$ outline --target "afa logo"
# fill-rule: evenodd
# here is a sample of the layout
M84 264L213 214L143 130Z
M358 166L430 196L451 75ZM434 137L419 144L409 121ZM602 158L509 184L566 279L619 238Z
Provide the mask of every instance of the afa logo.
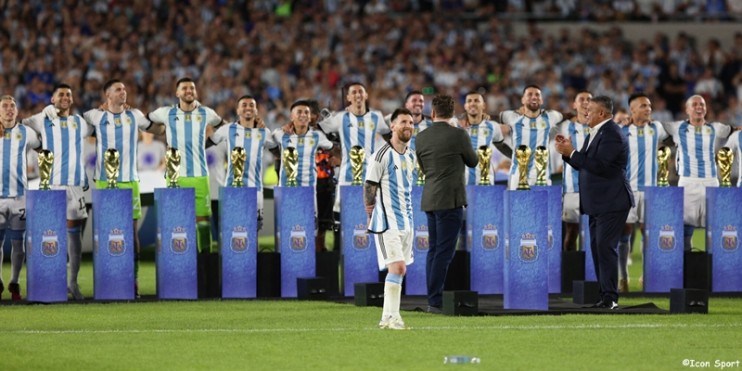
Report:
M482 245L483 249L488 250L493 250L498 248L499 244L499 236L497 226L493 224L485 224L482 231Z
M421 225L416 227L414 232L415 238L414 245L416 250L421 251L425 251L429 250L429 233L427 225Z
M659 235L659 246L660 250L665 251L671 251L675 249L676 243L676 239L675 232L672 226L668 225L664 225L660 228Z
M48 257L52 257L56 256L59 252L59 244L57 232L53 230L45 230L42 235L41 249L42 255Z
M362 224L356 224L353 230L353 247L359 250L363 250L369 247L369 238L368 234L366 230L367 229L366 225Z
M304 227L300 225L296 225L291 229L290 236L290 246L291 250L296 251L304 251L307 246L307 242L306 231Z
M237 253L243 253L247 251L248 245L248 236L247 229L242 226L235 226L233 229L231 238L230 242L230 246L231 250Z
M519 257L521 261L526 262L532 262L537 260L538 256L538 249L535 234L529 233L525 233L521 235Z
M553 248L554 242L553 230L551 225L548 225L547 228L548 229L547 234L547 250L549 250Z
M108 251L111 256L120 256L124 254L126 250L124 235L124 231L120 229L112 229L109 234L108 241Z
M176 254L182 254L186 252L188 247L188 238L186 228L181 226L173 228L171 235L171 240L170 247L172 252Z
M733 251L737 249L738 245L738 233L736 227L731 225L728 225L723 228L722 233L722 242L721 246L724 251Z

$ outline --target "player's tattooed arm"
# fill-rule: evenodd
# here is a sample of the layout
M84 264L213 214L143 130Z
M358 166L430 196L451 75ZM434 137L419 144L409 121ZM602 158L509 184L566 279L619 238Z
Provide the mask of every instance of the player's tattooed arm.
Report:
M368 181L364 185L364 201L366 212L369 216L372 214L375 207L376 201L376 193L379 185Z

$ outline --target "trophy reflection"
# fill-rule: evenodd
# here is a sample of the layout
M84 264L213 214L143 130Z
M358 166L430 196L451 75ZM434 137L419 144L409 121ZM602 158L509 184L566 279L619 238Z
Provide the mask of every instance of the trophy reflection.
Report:
M415 162L415 167L417 176L416 183L417 186L424 186L425 184L425 179L426 181L425 175L422 170L420 165L419 160Z
M669 158L671 154L671 150L667 147L661 147L658 151L657 155L658 163L658 180L657 185L660 187L666 187L670 185L668 180L669 174L669 169L668 165L669 161Z
M290 187L294 187L298 186L297 180L298 170L298 151L293 147L287 147L283 152L282 161L287 181L286 186Z
M487 145L482 145L477 149L478 165L480 172L480 178L477 185L492 185L490 177L490 171L492 152L492 148Z
M169 147L166 152L166 180L168 188L179 188L178 182L180 167L181 157L179 152L177 148Z
M732 165L734 158L734 153L730 148L726 147L722 147L716 154L716 160L719 172L720 178L720 187L732 187L731 178Z
M543 146L537 146L534 154L535 160L535 165L537 176L535 186L547 186L547 170L548 166L549 152L547 148Z
M234 187L243 187L244 185L243 177L244 173L244 169L246 158L246 153L243 147L235 147L231 152L231 160L233 172L233 178L231 186Z
M528 164L530 159L531 153L531 149L525 145L521 145L516 148L515 155L518 166L519 172L519 180L517 190L530 190L530 187L528 183Z
M363 185L363 169L365 158L365 151L363 147L356 145L351 148L349 153L350 157L351 166L352 180L351 185Z
M107 179L107 189L117 189L117 179L119 174L119 170L120 156L117 150L111 148L107 149L104 155L105 171Z
M54 154L50 151L46 149L42 149L38 154L38 161L40 177L40 183L39 190L50 190L50 181L54 158Z

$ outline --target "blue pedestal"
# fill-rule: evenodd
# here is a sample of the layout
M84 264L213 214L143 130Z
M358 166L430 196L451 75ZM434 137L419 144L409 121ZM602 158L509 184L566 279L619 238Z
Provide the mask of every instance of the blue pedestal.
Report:
M597 281L597 277L596 273L590 244L589 216L585 215L580 215L580 246L581 250L585 252L585 274L584 281Z
M644 291L651 293L669 293L672 288L683 288L683 263L684 259L683 244L683 187L646 187L645 191L645 225L646 245L644 251Z
M740 248L739 233L742 228L742 188L707 188L706 200L707 204L707 251L711 251L712 265L712 292L742 292L742 252Z
M48 191L29 191L26 195L26 209L33 211L27 213L26 230L27 300L31 302L67 302L67 236L66 213L66 192L62 190L50 190Z
M157 205L158 232L156 253L157 279L157 294L160 299L197 299L197 241L195 221L195 192L193 188L156 188L155 193L155 201Z
M471 290L483 294L503 294L504 249L503 236L504 225L503 216L503 208L506 186L476 186L467 186L467 236L467 248L470 252L470 276Z
M230 187L221 187L219 196L221 200L226 200L219 203L220 249L222 269L222 298L255 298L257 291L257 210L257 189L253 187L234 188Z
M505 210L504 214L506 235L503 296L505 309L519 309L548 310L548 255L546 247L548 243L548 192L530 190L532 191L505 191Z
M562 260L561 256L562 252L562 213L563 209L562 198L562 187L558 185L550 186L535 186L531 188L536 191L544 191L548 192L548 231L547 235L548 241L547 247L549 280L548 279L549 294L555 294L561 293L561 288L562 274L561 270L562 266Z
M132 208L132 189L94 189L92 193L93 201L93 225L94 297L97 300L134 300L135 270L134 257L135 253Z
M413 186L412 195L412 201L414 225L413 246L413 254L414 262L406 268L405 285L406 295L427 295L426 272L426 265L427 253L429 249L429 236L428 231L427 216L421 209L422 186Z
M315 235L315 192L314 187L275 187L274 192L276 212L277 250L280 254L281 262L281 297L297 297L297 278L312 277L316 276Z
M362 186L341 186L341 230L343 261L343 291L345 296L354 296L354 283L379 282L379 270L373 234L366 234L368 218L364 206Z

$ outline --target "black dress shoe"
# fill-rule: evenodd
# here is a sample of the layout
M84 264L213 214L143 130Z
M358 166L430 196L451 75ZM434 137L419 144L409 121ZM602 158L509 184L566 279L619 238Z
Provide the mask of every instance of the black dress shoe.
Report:
M441 308L428 305L425 311L426 313L437 314L442 314L442 312Z
M599 308L605 309L614 310L618 309L618 304L614 301L610 300L612 301L606 301L602 302L600 307Z
M590 308L603 308L604 305L604 301L601 299L596 302L596 303L589 307Z

